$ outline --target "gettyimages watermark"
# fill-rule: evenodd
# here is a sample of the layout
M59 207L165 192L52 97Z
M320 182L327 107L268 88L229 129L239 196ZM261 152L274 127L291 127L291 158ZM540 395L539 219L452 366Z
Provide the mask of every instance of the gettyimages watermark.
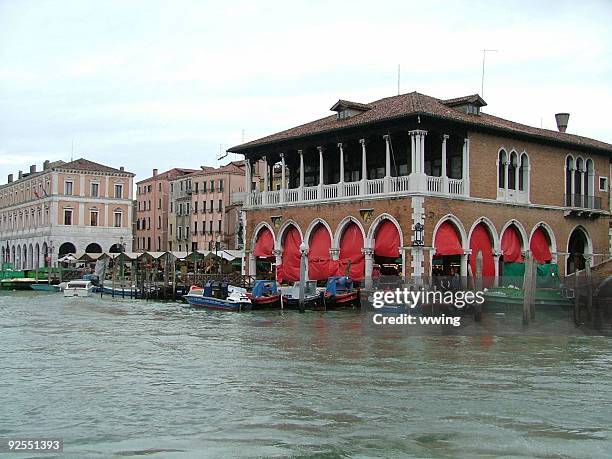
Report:
M415 290L397 288L393 290L377 290L372 293L371 304L373 309L380 312L372 314L372 322L376 325L432 326L447 326L460 327L462 316L444 313L429 315L420 314L422 305L428 305L432 310L441 308L447 311L453 310L460 310L468 306L481 306L485 300L484 291L458 290L429 290L423 289Z

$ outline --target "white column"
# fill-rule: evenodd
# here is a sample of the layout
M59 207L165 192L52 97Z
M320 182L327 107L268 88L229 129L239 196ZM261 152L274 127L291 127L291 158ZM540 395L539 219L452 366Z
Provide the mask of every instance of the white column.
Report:
M582 203L582 207L587 207L587 197L586 199L587 191L586 182L587 178L587 174L586 170L583 169L581 172L581 178L582 176L581 183L581 192L582 198L581 196Z
M322 145L317 147L319 154L319 173L318 194L318 199L322 199L323 197L323 188L324 176L323 155L323 149Z
M499 268L499 262L501 255L502 257L502 252L497 250L493 251L494 262L495 276L494 281L494 285L495 287L499 286L499 279L500 275Z
M421 130L408 131L411 136L411 140L413 164L411 176L410 187L413 190L422 191L426 191L427 183L424 171L425 138L427 131Z
M303 151L298 149L298 153L300 157L300 172L298 196L299 201L303 201L304 176L304 164Z
M279 199L282 204L285 200L285 191L286 177L285 166L286 168L285 162L285 158L284 153L280 153L281 163L281 178L280 195Z
M361 187L360 194L365 196L366 192L367 170L367 162L366 143L365 139L360 139L359 141L362 147L362 168Z
M410 173L416 173L415 164L416 161L415 156L416 151L415 138L411 131L409 132L411 140L411 169Z
M468 255L470 254L470 250L464 250L464 252L461 256L460 263L460 272L462 287L465 288L467 287L468 267Z
M384 192L386 193L390 192L391 188L391 174L390 167L391 169L390 148L391 150L390 141L390 135L383 135L383 139L385 140L385 169L384 188Z
M245 170L245 191L244 189L245 194L244 205L247 206L250 204L251 186L252 181L251 176L251 172L250 161L247 159L244 160Z
M330 256L332 260L338 260L339 258L340 249L339 248L331 247L329 253L330 251Z
M574 199L573 194L574 196L574 168L572 165L569 169L570 173L569 188L567 191L568 197L568 201L569 205L573 207L574 205Z
M340 197L344 196L344 156L343 145L342 143L338 143L337 145L339 149L339 164L340 174L338 186L338 196Z
M247 256L249 265L249 270L248 274L251 276L256 277L256 259L252 252L247 252Z
M466 196L470 196L470 189L469 166L469 138L466 137L464 140L462 162L462 176L464 184L464 192ZM506 182L507 185L507 179Z
M442 156L441 161L441 173L443 184L443 193L448 193L449 191L448 185L447 166L447 142L449 135L444 134L442 138L442 153L441 151Z
M362 249L365 261L365 288L368 289L372 288L373 282L372 278L373 268L373 259L374 251L371 247L366 247Z
M269 172L267 159L266 155L262 157L263 162L264 188L263 187L262 200L262 204L265 205L268 203L267 201L269 185L269 176L268 178Z

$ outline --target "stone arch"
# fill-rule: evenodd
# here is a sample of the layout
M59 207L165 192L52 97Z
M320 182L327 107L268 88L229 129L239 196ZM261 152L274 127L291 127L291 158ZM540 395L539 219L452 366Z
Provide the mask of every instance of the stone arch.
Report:
M48 251L48 247L46 242L43 242L41 249L42 249L43 265L43 267L47 267L48 265L47 256L49 255Z
M27 247L26 244L23 244L22 249L22 261L21 265L22 265L20 269L27 269L28 257Z
M500 239L494 224L490 219L484 216L482 216L475 220L470 229L468 235L468 241L467 243L469 248L469 242L471 239L473 232L478 225L482 223L486 226L490 236L493 242L493 251L500 251Z
M444 222L450 221L455 227L459 233L461 239L462 249L467 250L469 246L469 239L462 222L455 215L451 214L447 214L440 219L435 226L432 234L431 245L434 246L435 242L435 238L440 227Z
M592 256L593 252L592 240L587 230L581 225L576 225L569 234L566 247L568 255L566 262L566 275L575 272L576 268L575 266L576 260L573 259L572 253L581 253L572 251L573 240L576 238L582 237L584 241L583 250L581 254L583 256ZM582 269L582 267L578 265L578 269Z
M541 221L535 224L529 235L529 242L531 242L533 235L538 228L542 228L545 232L549 239L551 252L553 257L553 261L556 260L557 248L556 238L554 232L549 224L544 221Z
M85 250L86 253L102 253L103 251L101 246L97 243L93 242L93 243L88 244Z
M367 237L364 229L358 219L352 216L347 216L338 224L333 240L333 248L340 248L340 241L342 237L344 230L351 222L356 224L361 231L364 241L365 246L370 246L370 241Z
M279 228L278 235L275 239L275 244L274 246L276 250L282 250L282 245L285 234L290 227L293 226L296 228L300 235L302 241L304 241L304 236L302 231L298 223L291 219L289 219Z
M330 226L324 219L320 218L315 218L309 225L304 234L304 238L303 240L307 247L309 247L311 235L315 228L320 224L324 226L327 230L333 243L333 232Z
M70 242L64 242L59 246L58 253L58 257L60 258L69 253L74 254L76 253L76 248L74 244Z
M254 250L257 239L261 231L265 228L271 232L274 243L274 247L276 248L276 236L274 231L271 225L264 221L263 221L256 225L256 226L253 231L253 235L251 239L251 250Z
M34 247L32 243L30 243L28 247L28 252L29 256L27 260L27 267L28 269L32 269L35 267L34 264Z
M404 242L403 233L402 229L398 221L391 215L387 213L383 213L376 218L370 226L368 233L368 240L374 241L378 229L381 224L386 220L388 220L393 223L398 231L400 238L400 243L403 248Z
M40 246L38 242L36 242L34 250L35 250L34 255L34 267L37 268L41 267L40 262Z
M499 234L500 236L500 242L506 230L512 226L516 227L521 237L521 244L523 252L528 250L528 243L530 239L528 238L527 233L523 225L517 220L513 219L506 222Z
M121 253L121 245L118 243L114 243L116 244L112 244L109 249L109 253Z

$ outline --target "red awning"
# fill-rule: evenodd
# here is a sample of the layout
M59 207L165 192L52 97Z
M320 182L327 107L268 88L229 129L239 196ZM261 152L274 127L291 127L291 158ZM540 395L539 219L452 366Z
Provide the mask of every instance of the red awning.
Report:
M346 226L340 241L340 259L338 264L337 275L346 275L349 263L350 267L349 275L352 279L361 280L365 277L365 261L364 256L361 250L364 246L364 242L362 232L355 223L351 222Z
M266 258L274 256L272 252L274 245L273 236L270 230L264 227L260 230L258 234L253 252L253 256L261 258Z
M436 233L434 245L436 255L458 255L463 254L463 250L458 232L454 225L450 221L446 221L441 224Z
M301 239L299 232L295 226L290 226L285 233L282 246L283 251L282 256L282 265L277 268L277 280L280 282L284 281L293 282L300 280L300 261L301 255L300 251Z
M309 261L308 270L308 277L312 280L326 280L331 276L335 274L336 270L330 271L330 256L331 240L328 229L323 224L318 224L314 229L310 236L308 257Z
M493 245L487 229L484 224L478 224L474 229L470 241L471 256L470 257L470 266L472 271L472 275L476 276L476 261L477 255L480 251L483 256L482 277L488 278L484 285L490 285L494 279L495 273L495 269L492 246Z
M391 258L395 259L400 257L400 253L399 249L400 245L400 236L396 226L390 220L385 220L379 226L375 237L374 254L376 256Z
M503 254L503 260L505 263L512 262L523 262L523 257L521 251L521 236L517 228L513 225L510 225L504 232L501 243L501 247Z
M549 245L547 236L543 228L538 227L532 236L530 244L530 249L535 259L538 263L544 263L548 262L552 260L552 256Z

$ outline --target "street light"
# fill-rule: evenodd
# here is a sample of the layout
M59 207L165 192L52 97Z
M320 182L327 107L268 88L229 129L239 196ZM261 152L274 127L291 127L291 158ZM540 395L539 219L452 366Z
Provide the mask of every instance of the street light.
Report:
M423 238L424 230L424 226L419 222L418 222L414 225L413 230L413 246L423 246L424 244Z

